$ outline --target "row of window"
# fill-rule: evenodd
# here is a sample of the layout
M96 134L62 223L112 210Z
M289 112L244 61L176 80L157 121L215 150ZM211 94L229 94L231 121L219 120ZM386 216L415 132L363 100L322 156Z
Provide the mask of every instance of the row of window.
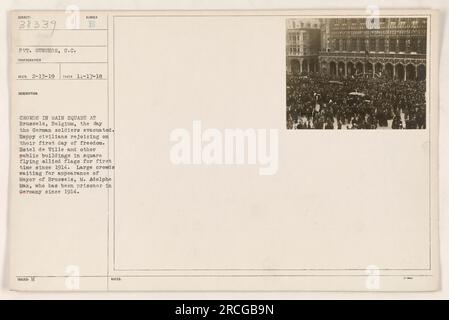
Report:
M304 42L309 40L309 35L306 33L303 34L299 33L291 33L289 34L288 35L288 41L292 43L298 42L296 43L299 43Z
M379 22L380 26L386 27L413 28L422 27L426 27L427 22L426 18L378 18L375 22ZM362 27L366 28L367 20L366 18L351 19L341 18L336 19L330 19L330 25L334 27L352 27L350 26L357 27Z
M309 48L300 46L289 46L287 49L288 54L291 55L300 55L298 56L307 55L317 55L319 51L316 47L314 50L313 48Z
M335 51L368 51L387 52L385 51L394 52L409 52L426 53L426 42L425 38L406 38L374 39L335 39L331 40L330 50Z
M374 30L352 31L348 32L347 30L335 31L335 30L326 34L330 37L335 38L344 37L348 38L367 37L425 37L427 31L424 29L419 29L415 30L409 29L386 29L382 30Z
M319 28L319 27L318 23L304 22L292 21L292 27L293 29L300 28L315 28L313 29Z

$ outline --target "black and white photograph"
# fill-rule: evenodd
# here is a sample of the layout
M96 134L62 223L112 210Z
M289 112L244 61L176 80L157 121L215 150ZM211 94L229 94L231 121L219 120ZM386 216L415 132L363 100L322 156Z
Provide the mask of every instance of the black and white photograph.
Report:
M426 91L427 33L427 18L415 17L367 17L361 18L298 18L286 19L286 121L287 129L426 129Z

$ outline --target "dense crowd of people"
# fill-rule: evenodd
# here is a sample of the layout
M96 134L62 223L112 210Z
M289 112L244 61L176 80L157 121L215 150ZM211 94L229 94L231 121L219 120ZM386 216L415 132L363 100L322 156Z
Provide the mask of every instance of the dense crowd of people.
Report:
M412 80L402 81L394 80L383 77L334 77L324 74L317 73L305 75L297 75L291 74L287 75L287 129L375 129L380 128L403 129L425 129L426 119L425 81L416 81Z

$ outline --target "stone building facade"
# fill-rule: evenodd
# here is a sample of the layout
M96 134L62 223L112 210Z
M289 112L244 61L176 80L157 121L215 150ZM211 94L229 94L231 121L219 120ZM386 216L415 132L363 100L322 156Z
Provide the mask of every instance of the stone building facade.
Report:
M318 58L321 46L320 45L320 19L311 19L307 20L301 19L289 19L287 22L286 44L287 42L287 72L296 73L302 73L315 72L319 70L319 60Z
M381 18L372 25L367 25L366 18L333 18L331 19L321 19L314 24L310 23L311 28L298 28L298 22L287 24L287 72L296 73L306 73L312 71L319 71L335 75L348 76L362 74L369 76L384 76L404 81L411 80L426 80L426 54L427 22L426 18ZM290 50L295 47L314 48L305 54L305 52ZM305 62L312 63L313 68L296 68ZM299 33L301 35L313 33L314 36L293 37ZM317 48L315 31L318 30L318 48Z

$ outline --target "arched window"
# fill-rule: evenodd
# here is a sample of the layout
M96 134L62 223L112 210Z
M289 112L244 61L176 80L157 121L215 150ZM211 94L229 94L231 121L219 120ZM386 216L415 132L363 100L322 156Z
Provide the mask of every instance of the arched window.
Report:
M419 38L421 39L417 39L417 52L423 54L427 53L426 52L426 39L424 38Z
M369 39L369 51L376 51L376 40L374 39Z
M347 44L345 39L342 39L341 43L342 45L341 44L341 49L342 51L346 51L347 49L346 43Z
M350 39L349 51L356 51L357 49L357 39L351 38L353 39Z
M398 47L398 51L401 52L405 52L406 50L406 39L402 38L399 39Z
M392 52L396 52L397 50L397 39L393 38L392 37L389 41L389 51Z
M378 47L378 51L383 52L385 51L385 39L381 38L380 40L379 38Z

